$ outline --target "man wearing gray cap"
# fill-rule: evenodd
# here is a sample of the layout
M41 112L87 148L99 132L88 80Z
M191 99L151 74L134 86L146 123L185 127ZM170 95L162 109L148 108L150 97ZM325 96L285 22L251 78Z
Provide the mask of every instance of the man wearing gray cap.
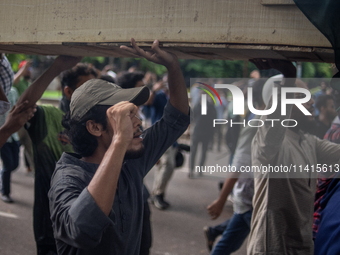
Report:
M161 50L157 40L152 46L152 53L140 49L132 38L132 48L122 46L123 49L135 55L139 55L153 62L164 65L168 69L169 77L170 100L164 111L163 118L153 126L142 133L140 130L141 122L137 115L137 106L146 102L150 94L146 87L123 89L114 84L95 79L87 82L75 91L71 98L70 111L66 116L63 123L67 130L75 151L78 155L64 153L57 165L51 184L51 189L49 193L51 217L58 250L58 254L118 254L135 255L139 254L141 236L143 212L143 178L166 150L186 129L189 123L189 108L185 83L176 56Z

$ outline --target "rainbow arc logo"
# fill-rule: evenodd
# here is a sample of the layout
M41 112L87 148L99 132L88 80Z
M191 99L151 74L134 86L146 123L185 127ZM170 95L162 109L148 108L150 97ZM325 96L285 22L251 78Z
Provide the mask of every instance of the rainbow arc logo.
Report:
M207 115L207 99L207 94L213 99L215 105L217 105L215 98L211 92L205 88L200 87L196 87L199 89L205 92L208 93L206 94L202 94L201 101L201 114L203 115ZM205 83L200 82L196 82L196 83L204 86L211 90L217 97L218 98L221 105L222 107L222 102L220 97L215 89L211 86Z

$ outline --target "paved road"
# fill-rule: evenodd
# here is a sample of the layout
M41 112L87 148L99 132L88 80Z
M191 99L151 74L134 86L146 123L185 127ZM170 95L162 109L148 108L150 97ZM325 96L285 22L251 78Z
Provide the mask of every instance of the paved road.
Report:
M224 178L220 177L212 177L205 175L201 178L193 179L188 179L188 158L186 158L185 166L181 169L176 171L168 188L166 199L171 203L171 207L165 211L160 211L151 204L152 216L153 240L152 255L191 255L208 254L202 228L206 225L218 224L232 215L232 205L228 202L223 213L218 220L214 221L210 220L206 212L206 206L218 196L218 182ZM0 200L0 255L27 255L36 254L35 244L33 235L32 224L33 189L34 179L32 175L26 174L21 161L19 169L12 174L12 197L15 201L15 204L6 204ZM148 188L152 188L153 176L153 169L144 180ZM240 255L246 254L245 243L239 251L233 254Z

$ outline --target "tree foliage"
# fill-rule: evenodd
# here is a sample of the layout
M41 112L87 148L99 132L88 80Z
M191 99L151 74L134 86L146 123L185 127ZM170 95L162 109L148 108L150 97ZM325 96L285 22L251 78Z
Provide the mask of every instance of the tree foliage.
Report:
M302 65L302 78L328 78L332 77L332 64L328 63L319 63L303 62Z
M186 80L196 77L205 78L239 78L243 77L243 72L245 61L239 60L234 61L228 60L180 60L180 65ZM164 66L152 63L145 59L133 58L114 58L113 64L117 67L117 71L127 70L130 66L135 66L140 70L145 72L150 71L156 73L159 78L166 72L166 68ZM302 65L302 78L311 78L332 77L332 65L328 63L316 63L304 62ZM37 67L41 60L51 57L41 56L36 56L21 54L7 54L7 56L12 65L13 71L17 73L19 64L22 60L28 59L32 59ZM100 70L104 68L110 61L108 57L86 57L81 61L91 63ZM247 77L249 77L250 72L257 67L249 61L247 64ZM261 76L269 76L273 74L273 72L261 71Z
M12 66L13 71L16 72L18 71L18 69L20 62L29 58L29 55L21 54L6 54L7 57Z

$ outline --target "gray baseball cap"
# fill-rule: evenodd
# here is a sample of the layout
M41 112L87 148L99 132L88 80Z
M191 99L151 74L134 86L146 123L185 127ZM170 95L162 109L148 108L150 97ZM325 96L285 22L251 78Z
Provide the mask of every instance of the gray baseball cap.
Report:
M96 105L114 105L120 102L124 101L128 101L138 106L144 104L148 100L150 93L148 88L144 86L136 88L124 89L117 85L100 79L92 79L87 81L73 92L71 99L70 106L71 119L79 121L90 109Z

